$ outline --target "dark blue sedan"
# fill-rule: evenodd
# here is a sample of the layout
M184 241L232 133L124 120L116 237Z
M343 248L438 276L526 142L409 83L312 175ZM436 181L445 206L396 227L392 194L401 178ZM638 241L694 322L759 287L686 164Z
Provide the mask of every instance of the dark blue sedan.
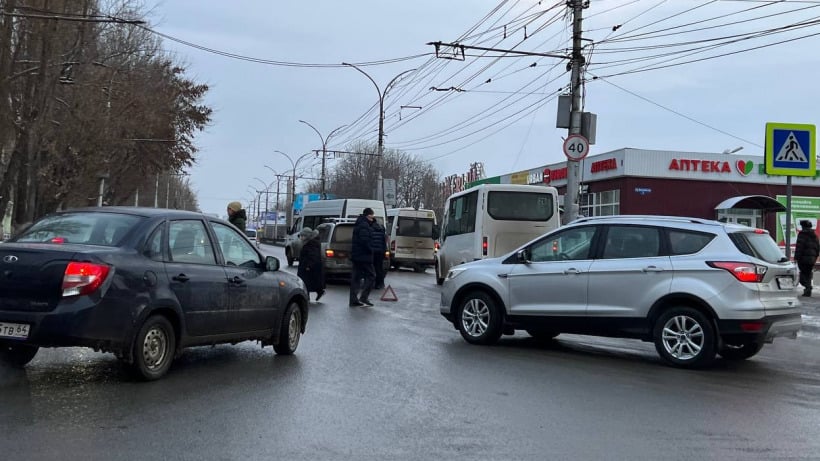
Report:
M243 232L223 220L192 212L147 208L106 207L71 210L45 216L19 235L0 245L0 361L20 368L32 360L40 347L84 346L114 354L144 380L160 379L184 347L255 340L273 347L277 354L294 354L308 319L308 296L300 279L280 270L277 258L262 255Z

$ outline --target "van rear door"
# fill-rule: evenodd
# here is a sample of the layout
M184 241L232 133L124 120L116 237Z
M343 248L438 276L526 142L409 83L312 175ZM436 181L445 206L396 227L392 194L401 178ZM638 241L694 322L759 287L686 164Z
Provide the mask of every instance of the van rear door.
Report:
M396 264L414 264L424 266L430 266L435 264L435 243L433 237L435 222L432 212L428 214L424 212L399 213L394 224L394 238L391 242L391 250L394 254L393 259Z

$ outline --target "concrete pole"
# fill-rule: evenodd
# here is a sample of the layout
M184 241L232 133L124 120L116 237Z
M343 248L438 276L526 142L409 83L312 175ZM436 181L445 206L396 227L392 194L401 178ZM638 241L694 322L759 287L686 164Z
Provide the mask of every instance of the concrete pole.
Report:
M582 105L582 96L581 91L582 79L581 70L585 63L582 53L582 16L584 0L571 0L573 11L573 49L571 61L571 96L572 97L570 127L568 131L570 135L581 133ZM564 198L564 210L563 223L566 224L576 219L579 215L580 162L567 160L567 179L566 192Z

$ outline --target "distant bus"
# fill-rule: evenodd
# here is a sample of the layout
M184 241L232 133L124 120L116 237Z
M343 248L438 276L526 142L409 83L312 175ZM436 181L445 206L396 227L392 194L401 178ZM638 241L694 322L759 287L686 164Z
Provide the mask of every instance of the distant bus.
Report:
M560 226L560 216L558 204L558 192L554 187L546 186L503 184L483 184L452 195L446 200L441 225L440 248L436 257L436 282L442 284L451 267L471 261L504 255L533 239Z

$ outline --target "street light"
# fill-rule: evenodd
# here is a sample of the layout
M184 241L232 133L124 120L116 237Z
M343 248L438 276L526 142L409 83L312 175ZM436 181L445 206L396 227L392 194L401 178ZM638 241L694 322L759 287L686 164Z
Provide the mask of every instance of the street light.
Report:
M743 149L745 147L741 146L733 149L728 149L728 148L723 151L722 154L732 154L737 152Z
M415 71L416 69L407 70L396 75L385 87L383 93L373 78L363 70L354 64L343 62L342 65L351 67L363 74L373 83L377 90L379 98L379 119L378 142L377 171L377 184L376 199L382 200L383 191L382 182L382 161L384 146L384 100L388 92L392 86L399 78L408 73Z
M293 218L293 205L295 202L296 178L296 169L300 161L309 156L313 153L309 152L301 156L294 161L289 155L279 150L274 150L273 153L278 153L284 156L290 162L292 167L291 190L291 205L288 211L289 217L289 226L292 227L294 219Z
M333 135L343 128L348 125L343 125L338 127L331 131L326 138L323 138L321 134L317 128L308 122L303 120L299 120L299 122L307 125L315 131L319 137L322 144L322 159L321 182L321 194L322 198L325 198L326 182L326 163L327 143Z
M264 222L263 226L267 225L268 202L268 195L270 186L266 184L266 182L258 177L252 178L262 183L263 184L266 200L265 198L264 217L263 222ZM261 192L260 194L260 203L261 201ZM257 214L257 220L258 218L258 212Z
M277 189L276 190L276 197L274 231L273 239L274 243L278 238L278 228L280 201L279 203L280 187L280 179L286 175L280 174L274 169L267 165L262 165L266 168L273 172L276 178Z

